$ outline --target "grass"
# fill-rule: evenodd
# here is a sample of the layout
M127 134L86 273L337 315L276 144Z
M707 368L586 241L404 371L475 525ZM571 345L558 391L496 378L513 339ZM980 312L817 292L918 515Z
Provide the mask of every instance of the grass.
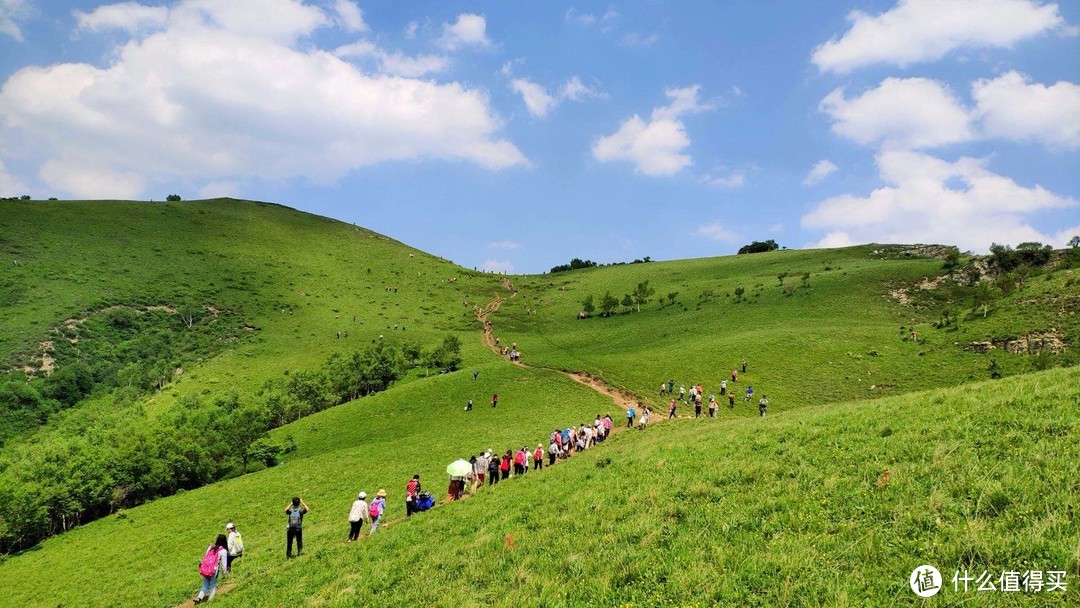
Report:
M281 511L292 495L302 495L313 511L305 520L305 543L312 553L345 540L348 509L360 488L370 494L382 486L390 493L388 517L404 516L404 484L416 472L435 496L443 496L446 486L445 466L455 459L490 448L500 452L542 440L553 426L584 423L611 406L611 402L553 372L525 370L497 363L479 367L479 379L464 371L419 381L316 414L275 432L293 436L299 448L276 467L156 501L51 538L32 550L0 562L0 584L5 590L4 604L25 606L74 606L97 605L147 606L171 605L194 595L191 576L203 545L208 545L228 521L236 521L248 549L239 580L255 580L257 572L275 566L284 555L284 526ZM500 406L493 410L488 402L493 391L500 393ZM473 397L475 411L464 413L464 402ZM50 582L46 585L22 585L27 578Z
M1080 370L1068 369L872 401L811 407L757 420L681 420L615 436L608 444L550 469L402 524L351 547L316 540L307 559L286 563L279 556L247 564L238 588L221 599L221 606L349 606L375 603L471 606L650 606L673 605L806 606L924 605L907 588L907 574L925 562L944 572L947 589L925 605L1067 606L1080 600L1075 578L1080 570L1080 526L1074 516L1080 492L1074 470L1080 455ZM950 579L954 570L1068 570L1067 594L954 593Z
M995 358L1005 375L1034 371L1030 357L996 352L991 356L965 351L968 341L1022 335L1055 327L1070 341L1080 340L1080 320L1061 304L1063 299L1080 305L1080 291L1067 285L1074 271L1061 272L1003 300L985 320L978 316L965 320L959 332L934 329L933 325L951 294L916 306L899 304L889 292L941 273L941 260L875 256L882 246L864 246L835 250L785 251L721 258L638 264L515 279L519 295L492 316L497 336L520 343L526 362L551 368L589 371L660 404L659 383L673 378L679 384L703 383L707 391L719 393L718 385L746 357L749 367L738 383L740 393L749 384L769 395L771 409L779 410L844 400L880 397L989 378L989 358ZM583 298L591 294L598 301L607 290L619 297L647 279L655 290L654 299L639 312L577 320ZM919 330L919 343L904 339L913 325ZM733 294L739 286L747 292L738 302ZM675 305L668 304L667 294L678 292ZM799 278L804 272L811 273L806 287ZM776 275L788 271L783 288ZM785 295L787 285L796 285L794 295ZM706 290L715 294L709 301L700 298Z

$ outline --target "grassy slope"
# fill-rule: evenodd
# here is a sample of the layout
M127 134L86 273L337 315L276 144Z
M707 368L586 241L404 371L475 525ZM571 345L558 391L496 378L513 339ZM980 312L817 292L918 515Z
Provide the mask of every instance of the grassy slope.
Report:
M248 337L222 346L222 353L198 365L185 362L186 373L151 400L153 408L165 408L182 393L212 394L232 390L249 392L285 370L317 368L333 351L359 347L381 334L396 340L413 339L431 347L450 331L461 333L466 361L483 357L482 347L470 337L475 325L470 308L462 306L462 299L488 301L497 278L473 273L365 229L275 205L227 200L173 203L95 202L5 203L0 218L0 250L20 262L0 264L0 285L4 286L7 304L0 308L0 356L15 364L35 355L50 329L83 310L114 304L175 304L189 298L239 312L247 322L261 329ZM335 333L348 329L350 340L336 340ZM409 328L405 333L386 328L397 323ZM386 293L387 284L398 288L398 293ZM293 316L280 312L292 308Z
M368 604L486 606L638 605L840 606L949 604L1065 606L1078 604L1080 486L1073 473L1080 454L1080 371L1074 368L878 400L806 408L763 419L678 421L616 436L611 443L556 467L398 526L355 546L320 543L305 561L261 561L266 570L221 599L222 606L348 606ZM999 573L1007 569L1069 570L1069 594L952 593L950 579L957 568ZM944 573L948 588L932 601L917 600L907 587L907 574L922 563L934 564ZM880 488L876 482L887 468L891 480Z
M284 529L281 512L291 495L301 494L313 510L305 522L305 543L313 550L339 544L347 533L346 516L356 492L363 488L370 494L384 486L390 494L388 517L402 517L404 485L413 473L418 473L437 497L446 491L445 466L454 459L488 448L503 451L539 441L556 424L577 424L612 406L609 401L553 372L523 370L495 362L478 367L481 375L475 382L467 371L421 380L317 414L276 431L294 436L300 450L277 467L157 501L93 523L48 540L36 548L0 563L0 586L6 590L0 604L48 606L114 605L131 606L170 606L194 594L191 577L202 546L210 543L227 521L237 521L249 549L240 580L255 583L258 571L275 567L283 559ZM484 404L494 390L500 394L500 406L494 410ZM462 406L469 397L477 403L474 412L465 413ZM49 583L24 586L17 581L30 579Z
M758 394L767 393L773 410L844 400L883 396L987 378L988 356L965 352L955 342L1014 335L1062 326L1080 339L1080 319L1056 314L1056 306L1036 304L1006 301L986 319L966 321L961 332L935 331L936 311L898 305L889 295L889 289L940 273L941 261L929 259L879 259L870 254L878 245L834 250L782 251L744 256L629 265L518 279L519 296L493 316L496 332L504 341L518 340L527 362L554 368L592 371L643 396L656 397L660 381L673 379L680 383L702 382L708 392L719 393L719 384L745 356L750 370L740 379L740 392L751 382ZM677 291L679 304L661 309L655 299L639 313L576 320L582 299L591 293L598 302L607 289L618 297L648 279L659 297ZM1038 279L1032 290L1062 294L1077 291L1064 286L1071 272L1059 272L1048 282ZM1033 370L1028 359L998 352L994 356L1007 374ZM918 325L921 343L903 342L900 326ZM794 295L786 296L776 274L790 272L784 283L798 286ZM750 302L734 303L733 291L745 287ZM717 294L712 302L702 302L698 296L708 288ZM799 275L810 271L809 288L802 287ZM743 407L736 415L753 415L757 408Z

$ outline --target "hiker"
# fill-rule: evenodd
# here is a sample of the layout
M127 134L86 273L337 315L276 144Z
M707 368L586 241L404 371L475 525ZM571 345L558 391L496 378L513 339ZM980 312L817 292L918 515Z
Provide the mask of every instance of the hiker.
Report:
M673 379L669 379L668 384L668 394L672 394L674 386L675 382Z
M447 494L448 501L460 500L465 483L464 478L459 476L450 476Z
M700 395L698 395L695 400L695 418L699 418L701 414L702 410L702 399Z
M664 395L667 391L667 384L663 381L660 385L659 395Z
M468 411L472 411L473 405L473 400L469 399L465 407L465 411L468 412Z
M300 497L293 497L290 503L285 509L285 513L287 517L287 559L292 557L292 546L295 538L297 553L298 557L302 552L302 524L303 518L310 510L309 508Z
M721 382L721 389L720 393L722 397L725 395L727 391L727 381L726 379Z
M493 451L489 449L486 454L488 459L488 471L489 485L494 485L499 482L500 474L500 461L499 457L493 455Z
M485 475L488 469L489 463L485 453L481 452L476 458L473 465L473 478L472 482L471 493L475 494L478 488L484 484Z
M366 501L366 492L361 491L352 505L349 515L350 531L346 543L358 540L360 531L365 520L369 520L370 516L368 512L369 506Z
M510 476L512 456L511 455L511 450L507 450L505 454L502 456L500 464L501 480L507 480Z
M709 394L709 418L715 418L716 413L717 409L717 405L716 398L714 394Z
M729 409L733 409L734 408L735 398L735 393L731 391L728 395L729 405Z
M613 425L613 420L608 412L602 420L603 428L603 438L606 440L612 429Z
M747 402L751 401L753 394L753 389L752 385L749 385L745 392L745 395L744 400Z
M649 409L646 405L643 410L640 418L638 424L638 429L643 430L646 428L648 421L650 413Z
M496 409L498 402L498 396L497 394L493 394L492 401L492 407Z
M745 358L744 357L741 361L741 370L743 374L745 374L747 370L747 362Z
M672 399L669 405L669 418L676 418L676 400Z
M421 490L420 479L419 473L414 475L411 480L407 482L406 491L406 516L409 517L416 511L415 503L417 496Z
M369 532L369 536L374 534L380 522L385 511L386 503L386 493L385 489L378 489L375 500L372 501L368 511L371 522L371 526Z
M685 401L686 395L686 390L684 386L680 384L679 399L681 401Z
M534 470L541 470L543 467L543 459L544 453L543 448L541 443L538 443L536 448L533 454L533 464Z
M525 450L523 449L516 452L513 459L513 472L516 477L524 474L525 464Z
M766 411L768 404L767 395L763 394L758 404L759 408L759 413L762 418L766 415Z
M212 600L216 593L216 589L220 575L224 575L227 568L228 555L227 546L228 542L225 534L219 534L214 542L205 552L199 567L199 572L202 578L202 586L197 596L194 600L194 604Z
M474 370L473 377L473 381L477 380L479 372L477 371L479 370Z
M243 540L241 535L236 529L234 523L230 522L226 525L227 543L227 554L226 571L230 573L233 562L243 556L244 548Z
M738 373L737 370L733 369L731 373L731 380L732 384L737 382L737 377Z
M627 423L626 428L631 428L633 424L636 414L636 409L632 404L627 411Z
M548 449L549 461L548 465L553 466L559 454L559 447L553 440L549 445Z

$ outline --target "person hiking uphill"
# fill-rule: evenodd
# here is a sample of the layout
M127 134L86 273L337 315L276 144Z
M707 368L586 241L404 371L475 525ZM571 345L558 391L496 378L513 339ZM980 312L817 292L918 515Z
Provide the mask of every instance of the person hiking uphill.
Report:
M406 491L406 516L410 518L412 514L417 511L416 504L417 497L421 489L419 474L415 474L409 482L407 482Z
M220 576L225 574L227 568L228 554L227 547L228 543L226 535L219 533L214 544L208 547L199 565L199 573L202 578L202 587L194 601L196 605L213 599L216 593L216 589Z
M676 402L673 398L669 405L669 419L676 417Z
M361 491L352 505L350 511L348 519L350 524L350 531L346 543L357 541L364 521L370 521L369 506L366 500L367 496L365 491Z
M626 428L631 428L633 425L634 419L636 415L636 410L634 406L630 406L627 410L627 421Z
M371 520L371 526L369 532L369 536L373 535L382 519L386 506L386 493L385 489L379 489L369 508L368 512Z
M244 546L242 536L236 529L234 523L230 522L226 525L227 543L227 554L226 571L231 573L231 568L234 561L242 557L244 550Z
M766 415L766 411L768 404L767 395L763 394L758 404L759 408L759 414L762 418Z
M729 405L729 409L733 409L734 408L735 400L735 393L733 392L729 392L727 396L728 396Z
M284 510L287 517L287 551L286 555L287 559L293 557L292 552L292 546L295 538L297 551L296 555L299 556L302 552L302 524L303 518L310 510L304 501L299 497L294 497Z

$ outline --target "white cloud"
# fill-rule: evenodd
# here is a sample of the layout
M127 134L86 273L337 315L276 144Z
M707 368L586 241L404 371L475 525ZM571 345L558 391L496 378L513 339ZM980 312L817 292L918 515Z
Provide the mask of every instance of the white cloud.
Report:
M334 7L337 17L338 23L344 27L347 31L354 32L359 32L364 31L368 28L363 19L362 11L358 5L351 0L336 0Z
M613 26L613 22L621 15L615 10L610 8L598 17L596 14L580 13L575 8L570 8L566 12L564 16L566 22L588 27L599 24L602 32L609 32Z
M501 125L485 93L456 82L443 83L392 76L366 74L324 50L294 42L327 22L324 12L291 0L184 0L171 8L166 29L122 44L105 68L73 63L22 68L0 87L0 141L35 141L33 148L22 151L21 164L37 164L40 179L48 186L79 196L137 196L150 186L179 179L207 182L252 179L278 180L300 178L329 183L359 167L395 160L464 160L493 170L527 163L519 149L498 135Z
M768 229L770 233L778 233L784 230L784 223L778 223L771 225Z
M973 84L973 98L976 103L974 115L980 122L984 136L1018 140L1037 140L1053 147L1070 148L1080 147L1080 85L1064 81L1048 86L1041 84L1029 84L1027 77L1015 71L1011 71L993 80L986 79L977 81Z
M739 241L741 237L738 233L733 232L724 228L720 222L713 222L698 227L694 234L716 241L724 242L729 244L733 244Z
M32 11L29 0L0 0L0 34L5 34L11 37L17 41L22 42L23 38L19 23L29 17Z
M640 34L636 32L631 32L622 37L621 42L624 46L633 47L652 47L659 39L658 35L654 34L646 35Z
M600 162L623 160L632 162L638 172L651 176L671 176L693 163L692 158L684 152L691 142L680 119L681 115L712 109L712 105L698 103L697 96L700 86L695 85L690 87L666 90L667 97L672 100L671 105L654 108L649 123L636 114L623 122L615 133L597 139L592 148L593 157Z
M725 188L734 188L743 186L746 182L746 175L745 171L739 170L725 171L719 167L716 171L709 173L702 177L702 182L711 186Z
M397 51L390 53L365 40L341 46L334 50L334 54L340 57L374 57L379 65L379 72L385 74L408 77L419 77L444 71L449 66L449 58L439 55L429 55L409 56Z
M851 246L855 244L846 232L838 231L827 233L823 238L816 242L809 243L805 246L810 249L831 248L839 248Z
M835 38L817 47L811 61L823 71L846 73L858 68L879 63L888 63L904 67L913 63L938 60L953 50L964 47L983 48L989 47L1008 48L1021 40L1067 26L1056 4L1045 4L1039 0L901 0L892 9L874 17L860 11L853 11L847 16L852 26L839 40Z
M930 147L969 140L972 136L967 109L953 97L945 85L933 80L922 78L886 78L879 86L856 97L845 98L843 88L838 88L825 97L818 108L833 120L832 129L835 133L865 145L914 148Z
M818 246L841 246L845 244L873 242L886 243L938 243L955 244L963 249L986 250L991 242L1016 244L1025 241L1049 241L1057 237L1042 234L1028 223L1028 216L1043 210L1076 207L1079 201L1049 191L1038 185L1026 187L985 168L986 160L964 157L951 162L913 151L888 151L877 154L876 160L884 186L863 197L847 194L829 198L818 204L800 220L804 228L824 230L828 233Z
M521 95L528 111L532 116L542 117L546 116L557 100L552 96L541 86L528 80L519 78L512 80L510 85L512 90Z
M510 260L497 260L489 258L479 265L479 269L484 271L510 274L513 273L514 267Z
M415 21L410 21L406 26L403 32L404 37L411 40L416 38L418 27L418 23Z
M461 13L454 24L443 23L443 36L438 40L438 44L447 50L452 51L471 46L478 47L489 47L491 43L486 34L486 21L484 16L466 13Z
M2 160L0 160L0 197L5 197L20 196L26 193L26 189L24 185L11 176Z
M822 159L813 165L803 181L803 185L813 185L819 183L834 172L838 170L838 166L827 159Z
M517 249L521 247L520 243L514 241L506 240L500 241L493 241L488 243L488 248L499 249L505 249L510 250Z
M78 10L73 12L78 29L94 31L101 31L111 29L121 29L132 33L152 29L159 29L166 24L168 17L168 8L164 6L146 6L133 1L100 6L88 13Z
M200 197L206 199L232 197L236 197L241 189L237 181L229 180L223 180L221 181L213 181L208 183L199 190Z
M559 92L555 95L550 94L543 86L523 78L513 79L510 84L512 90L521 95L530 114L536 117L544 117L556 106L564 100L581 101L590 98L601 97L605 94L596 87L591 87L584 85L578 76L572 76L561 88ZM510 62L505 62L501 71L505 75L510 75L512 67Z

